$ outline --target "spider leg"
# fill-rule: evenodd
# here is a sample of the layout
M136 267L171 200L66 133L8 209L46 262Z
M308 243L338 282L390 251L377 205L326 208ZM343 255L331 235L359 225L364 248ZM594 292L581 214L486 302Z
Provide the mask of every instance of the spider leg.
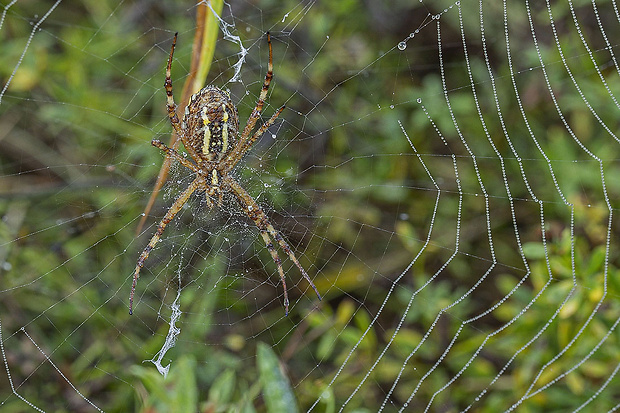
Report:
M267 37L269 52L268 71L265 78L258 101L250 116L241 136L238 147L243 147L256 123L260 117L271 81L273 77L272 49L270 33L267 31Z
M184 137L176 110L176 105L173 96L171 76L171 64L178 33L175 33L166 69L166 77L164 85L167 97L167 108L169 119L173 127L174 131L171 137L171 146L178 147L179 138L185 143ZM157 195L164 183L167 177L171 163L171 160L168 156L164 161L153 189L150 197L144 210L144 213L137 227L136 236L140 233L146 219L148 213L151 209L155 201Z
M262 216L262 220L266 225L267 230L272 237L277 241L279 245L299 269L303 276L308 282L315 292L319 300L322 300L322 298L318 291L318 290L308 275L295 256L287 242L283 238L280 234L272 225L267 219L266 215L261 210Z
M174 158L178 161L184 166L193 171L200 174L200 169L195 165L182 156L175 150L169 147L162 142L154 138L151 143L154 146L165 152L169 156Z
M276 120L285 108L284 104L283 106L278 109L267 122L265 122L246 142L245 140L242 144L238 144L227 158L225 161L226 162L224 171L226 173L233 169L235 166L256 141L257 139L261 137L268 128L273 125Z
M283 287L284 295L285 316L288 316L289 306L289 301L288 294L284 272L282 266L281 260L278 255L270 238L267 230L264 229L259 226L260 231L263 239L273 259L276 264L281 281Z
M201 175L205 174L205 171L200 169L200 168L182 156L175 150L169 147L155 138L151 143L154 146L165 152L169 156L179 161L182 165L195 172L196 174ZM209 175L211 176L211 184L209 188L206 192L207 195L206 200L208 208L214 207L211 198L217 199L217 205L221 207L223 200L223 196L219 186L218 175L217 171L214 168Z
M261 232L261 235L277 266L284 289L285 299L285 307L286 315L288 315L288 297L284 275L280 260L271 241L270 235L274 239L299 269L302 275L314 290L320 301L322 299L316 287L295 256L288 244L279 233L272 225L265 214L257 203L247 192L243 187L230 176L226 175L223 179L224 183L230 187L233 193L244 208L245 213L250 217Z
M137 262L133 275L133 281L129 301L129 314L131 315L133 311L133 302L135 290L140 271L142 268L151 251L160 239L168 223L171 222L188 200L192 193L201 187L202 182L200 177L197 177L174 202L160 222L155 232L150 241L141 254Z
M273 114L271 118L260 127L244 144L241 150L242 155L249 150L256 140L262 136L267 129L273 125L278 117L282 112L285 108L285 105L283 105Z
M166 103L169 118L175 131L179 135L177 136L182 136L180 121L176 112L176 105L174 101L172 84L171 77L171 66L178 33L177 31L174 36L168 61L166 69L166 75L164 84L167 98L167 105Z
M176 112L176 106L173 95L173 90L171 76L171 65L176 44L178 31L174 36L167 64L165 82L164 84L166 93L166 103L168 115L171 123L177 135L183 143L187 151L196 159L202 159L197 156L191 145L187 141L185 134L182 131L181 123Z

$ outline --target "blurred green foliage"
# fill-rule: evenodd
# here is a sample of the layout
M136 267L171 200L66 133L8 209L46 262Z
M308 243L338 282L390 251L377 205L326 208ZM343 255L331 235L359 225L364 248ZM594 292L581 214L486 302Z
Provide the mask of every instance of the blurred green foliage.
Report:
M471 91L453 97L452 107L464 129L483 141L476 150L493 209L494 246L504 270L476 301L469 295L438 327L441 346L424 346L403 373L403 362L441 311L465 294L490 264L488 241L476 172L455 131L445 145L416 100L421 95L439 130L454 129L438 74L435 23L421 26L426 16L444 9L434 4L399 1L366 9L357 1L317 2L304 13L283 14L303 7L295 0L232 4L236 31L246 45L263 42L263 31L271 30L274 40L275 79L266 113L286 102L285 123L277 139L291 139L292 143L257 148L240 175L251 188L260 188L261 202L272 207L274 220L294 245L305 245L300 259L306 268L321 269L315 283L326 298L317 312L311 300L300 300L286 320L279 299L261 307L234 294L247 289L243 278L228 277L227 239L240 231L226 228L209 233L222 219L195 221L186 212L170 245L170 262L164 255L140 281L139 316L127 317L128 278L145 237L135 239L133 231L163 156L147 142L171 133L164 106L163 70L172 33L180 31L172 78L179 91L189 63L194 24L191 5L181 2L130 3L118 11L116 1L89 1L56 9L30 46L0 106L3 146L0 169L0 258L11 266L2 270L2 335L13 374L25 381L30 373L53 378L36 388L28 383L17 391L38 407L55 406L60 394L71 400L58 410L82 411L88 408L19 329L26 328L80 392L107 411L269 412L305 410L321 395L318 411L336 412L392 337L413 294L420 291L383 362L368 376L377 386L353 399L346 411L375 411L396 377L403 374L392 398L402 404L462 321L510 295L483 323L465 331L451 352L469 356L493 329L517 316L548 283L544 301L537 301L518 323L519 332L493 346L471 366L469 381L438 400L463 409L471 400L471 388L481 391L507 359L549 319L573 287L572 273L579 274L578 285L550 328L555 341L524 351L521 363L501 379L500 390L487 395L486 411L492 411L528 388L531 372L566 346L604 293L615 298L620 292L616 254L605 262L606 207L587 205L600 188L599 166L579 168L567 160L590 161L576 145L566 145L566 128L560 124L548 124L550 108L539 95L540 83L525 90L535 134L546 137L556 175L580 177L564 181L579 220L574 248L575 272L564 206L555 195L548 197L548 241L542 245L537 207L523 184L512 187L531 278L513 293L525 271L516 251L505 186L498 177L497 161L480 127ZM585 394L606 377L605 358L615 354L596 354L564 383L528 402L528 411L558 411L581 403ZM184 260L192 271L183 281L181 335L166 359L172 366L166 379L142 360L158 351L168 331L168 308L176 292L175 265ZM427 251L397 286L380 319L372 321L392 283L425 243L437 194L399 127L400 120L444 190L436 221L450 221L450 230L436 231ZM24 21L46 9L41 2L18 3L10 9L1 32L3 62L17 62L32 26ZM240 119L246 119L254 105L266 67L265 46L252 47L241 85L227 84L239 103ZM575 94L574 111L564 114L593 151L617 159L618 143L596 137L599 130ZM515 139L538 194L555 193L549 173L534 144ZM455 154L463 190L463 214L474 218L461 221L460 255L453 259L449 271L420 290L452 252L459 200L451 154ZM220 38L209 80L219 85L231 77L239 46ZM600 309L592 328L600 332L570 351L578 358L610 329L620 308L616 300ZM460 56L445 55L450 89L469 85ZM461 41L455 12L441 18L446 50ZM447 382L468 359L463 355L435 369L437 383ZM23 411L25 403L12 396L5 377L0 392L3 412ZM403 53L387 53L417 27L425 27ZM482 80L487 72L479 49L472 51L472 73ZM604 92L594 71L580 78L582 88ZM269 253L257 246L260 262L244 265L274 270ZM607 189L616 209L620 180L609 179ZM517 122L517 102L502 108L508 122ZM479 21L464 19L464 32L476 37ZM494 102L486 80L480 83L481 101ZM287 214L299 216L301 230L287 229ZM348 360L335 388L327 385L344 360ZM507 158L508 175L519 178L519 164ZM511 82L499 82L499 94L512 96ZM501 55L505 46L501 41L489 45L491 54ZM577 51L564 51L587 67L589 60ZM536 55L526 50L520 58L537 67ZM0 76L7 80L15 65L2 64ZM502 136L501 124L493 122L488 134ZM607 120L616 113L610 105L599 109ZM496 76L508 76L506 64L496 64ZM422 400L431 398L433 385L420 389ZM620 172L615 162L604 173L613 178ZM554 369L570 369L570 361L559 360ZM196 257L183 256L183 251L204 251ZM611 402L603 399L597 407L610 408ZM578 42L573 38L561 39L566 46ZM563 78L553 85L571 85Z

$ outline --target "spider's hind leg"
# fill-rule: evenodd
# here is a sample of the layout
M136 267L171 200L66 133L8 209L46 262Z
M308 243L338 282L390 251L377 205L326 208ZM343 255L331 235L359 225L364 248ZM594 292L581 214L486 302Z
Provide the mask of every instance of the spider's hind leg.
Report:
M280 234L267 220L266 215L264 220L266 224L267 230L272 237L277 241L279 245L299 269L302 275L313 289L317 296L319 300L323 300L315 285L312 281L307 273L301 265L287 243Z
M201 181L197 177L178 197L162 219L150 241L141 254L137 262L133 275L133 279L129 302L129 314L133 314L133 307L134 295L137 283L140 273L145 261L148 257L153 248L157 245L168 223L170 223L196 190L200 187Z
M245 213L250 217L261 232L261 235L277 266L278 270L284 290L285 300L285 310L288 315L288 297L285 280L284 272L282 268L281 261L277 253L270 237L274 239L299 269L303 276L313 289L320 301L322 299L316 287L295 256L288 244L272 225L265 214L260 207L241 185L230 176L226 176L221 180L231 189L233 193L244 208Z
M282 266L281 260L278 255L270 238L267 230L263 229L259 227L260 231L263 239L273 259L276 264L281 281L283 287L284 295L285 316L288 316L289 308L289 301L288 294L285 277Z

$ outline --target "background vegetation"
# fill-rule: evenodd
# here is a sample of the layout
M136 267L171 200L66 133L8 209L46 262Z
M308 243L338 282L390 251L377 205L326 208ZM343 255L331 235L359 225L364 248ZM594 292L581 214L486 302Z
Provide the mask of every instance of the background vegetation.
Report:
M249 52L239 83L229 83L240 46L219 36L207 83L227 86L238 105L244 121L254 106L266 68L265 31L274 35L275 79L266 115L285 102L287 107L273 143L267 135L237 173L287 238L325 296L320 306L301 283L291 289L295 306L285 319L279 290L270 257L255 231L233 207L216 213L186 212L170 230L139 284L139 305L133 318L126 315L130 276L137 256L172 197L184 186L168 185L156 204L144 233L136 239L134 232L163 158L148 142L155 137L166 140L171 130L164 107L163 70L173 32L180 31L172 78L179 93L190 63L196 7L189 2L99 1L60 4L36 33L0 104L0 315L5 356L17 393L44 410L89 411L93 408L72 387L105 411L265 411L306 410L321 395L316 411L333 412L351 394L398 327L400 332L370 379L372 387L353 398L346 411L376 411L412 351L439 314L445 314L430 339L405 370L391 401L400 407L446 347L462 322L510 296L498 309L463 332L447 359L415 396L424 402L459 370L485 336L520 313L543 288L546 294L520 319L511 335L478 355L466 382L437 397L438 411L458 411L472 402L472 389L482 391L501 366L563 306L544 343L527 348L478 411L508 408L528 388L533 372L567 345L602 297L607 297L586 335L556 367L559 371L585 359L580 373L527 402L527 411L558 411L581 404L609 375L609 360L617 360L618 333L611 328L619 315L617 254L606 245L609 212L601 194L600 168L568 136L546 94L542 76L534 77L522 94L535 135L544 137L544 146L577 217L572 228L569 210L556 192L547 164L523 127L509 77L499 5L487 5L487 45L509 130L524 161L535 193L544 201L545 225L540 224L540 208L521 181L520 162L507 156L506 167L530 274L515 294L510 293L527 272L517 251L509 200L496 158L480 125L463 57L458 14L454 8L441 16L443 64L455 112L479 162L477 172L447 110L441 83L434 15L445 10L439 3L347 1L307 3L292 1L231 2L222 13ZM614 213L619 203L617 145L593 119L564 72L547 27L540 32L554 90L563 100L565 118L593 152L605 155L606 190ZM49 7L48 2L28 1L12 5L1 28L0 73L4 86L19 60L34 24ZM573 29L558 33L583 89L609 99L589 59ZM179 340L163 359L172 366L165 380L146 359L155 356L166 336L179 276L183 287ZM490 197L494 250L502 265L456 308L443 311L481 278L491 262L480 176ZM477 14L468 10L463 21L474 77L483 80L485 71ZM584 19L582 30L601 60L609 59L595 19ZM6 373L0 376L2 411L23 411L27 405L12 393ZM521 6L510 3L517 16L511 38L517 48L532 37ZM383 309L385 295L426 241L432 216L436 225L427 251L396 285L393 297ZM440 208L434 212L437 192L398 124L400 120L443 192ZM496 116L489 79L477 83L486 113ZM599 115L617 130L618 106L594 102ZM534 49L518 51L518 68L540 67ZM572 26L571 9L558 6L555 20L559 28ZM620 81L611 64L602 68L613 93L620 90ZM591 359L585 355L610 330L611 340ZM327 385L356 345L356 353L339 375L337 386ZM619 402L613 397L601 397L593 408L604 410ZM455 251L459 252L428 286L416 293ZM488 124L490 137L504 136L497 118ZM418 297L400 327L401 316L413 293ZM609 3L600 2L603 20L614 17ZM189 178L176 168L171 183ZM566 305L561 304L575 282L579 284ZM417 29L402 51L396 46ZM503 154L511 153L506 142L498 144ZM436 131L451 131L442 142ZM461 188L453 177L457 163ZM586 3L576 9L591 14ZM527 84L526 71L517 78Z

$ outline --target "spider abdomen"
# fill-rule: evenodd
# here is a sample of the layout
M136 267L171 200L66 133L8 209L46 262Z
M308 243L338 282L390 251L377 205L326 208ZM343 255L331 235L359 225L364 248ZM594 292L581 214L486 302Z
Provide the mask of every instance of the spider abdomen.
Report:
M221 89L214 86L207 86L192 96L183 116L182 127L187 137L187 141L198 156L207 161L220 161L235 144L239 126L238 112L231 100L229 94Z

